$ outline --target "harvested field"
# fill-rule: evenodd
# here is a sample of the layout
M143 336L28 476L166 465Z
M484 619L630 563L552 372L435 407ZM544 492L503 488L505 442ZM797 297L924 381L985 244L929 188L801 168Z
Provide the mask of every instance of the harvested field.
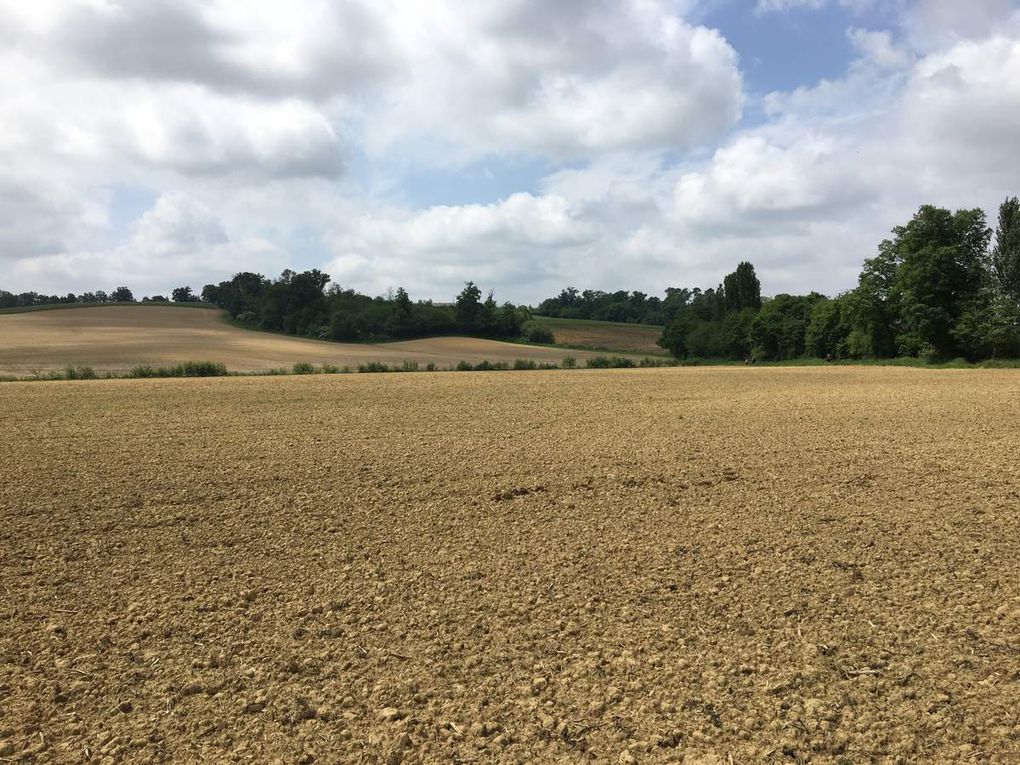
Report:
M416 362L423 367L431 362L444 369L461 361L513 361L518 358L558 363L569 354L581 360L598 354L566 351L473 338L443 337L382 344L333 343L247 330L224 322L223 312L215 309L124 305L0 314L0 372L25 375L34 371L60 369L69 364L91 366L99 371L124 372L139 364L167 365L196 360L223 362L230 371L255 372L290 366L297 362L354 367L374 361L397 366L406 360Z
M649 325L539 317L534 322L548 327L554 334L555 342L560 345L582 348L594 348L626 353L635 353L653 355L663 355L667 353L657 343L662 335L663 328Z
M698 762L1018 762L1020 756L1020 381L1017 372L846 368L703 368L560 372L15 383L0 386L4 436L0 444L0 758L22 762Z

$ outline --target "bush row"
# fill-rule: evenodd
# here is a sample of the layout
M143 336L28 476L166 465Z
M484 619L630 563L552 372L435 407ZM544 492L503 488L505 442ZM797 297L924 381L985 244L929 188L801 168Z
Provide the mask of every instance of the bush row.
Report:
M519 371L563 369L576 369L579 363L573 356L565 356L560 365L549 362L537 362L531 359L517 359L512 362L484 360L476 363L462 360L453 367L441 368L432 362L422 365L413 360L406 360L399 364L390 365L376 361L359 365L355 370L347 366L340 367L326 362L318 367L308 362L297 362L290 368L276 368L253 374L262 375L296 375L364 373L463 371ZM68 365L63 371L34 372L28 379L5 374L0 377L0 382L24 380L72 380L111 379L122 377L141 379L152 378L217 377L231 374L222 362L194 361L168 366L138 365L123 376L108 372L99 375L92 367ZM599 369L668 366L676 363L670 360L645 357L637 362L625 357L598 356L587 359L585 363L586 368Z
M229 372L222 362L200 361L192 361L170 366L153 367L149 365L142 365L134 367L127 376L131 378L199 377L209 377L226 376Z

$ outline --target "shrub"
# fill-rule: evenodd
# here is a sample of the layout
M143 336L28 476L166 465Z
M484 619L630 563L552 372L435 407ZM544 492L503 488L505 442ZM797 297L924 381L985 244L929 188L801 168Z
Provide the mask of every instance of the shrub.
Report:
M155 367L148 365L135 366L127 376L133 378L186 377L203 377L226 376L229 372L222 362L200 361L193 361L171 366Z
M404 360L401 367L402 371L407 372L415 372L419 371L419 365L417 361L411 360Z
M492 362L488 360L483 360L473 367L474 371L505 371L510 369L510 366L508 362Z
M547 326L533 322L530 322L524 326L524 339L529 342L547 344L552 344L556 341L552 330Z
M321 367L321 372L324 374L336 374L339 372L339 368L335 365L330 363L324 363Z
M537 367L535 360L525 359L516 359L513 364L513 370L535 370Z
M597 356L586 360L586 366L589 368L597 368L601 369L612 368L630 368L635 366L634 362L630 359L623 357L613 357Z
M573 369L577 367L577 362L575 358L571 356L566 356L562 361L562 367L565 369Z
M426 371L431 372L437 371L436 370L436 364L433 362L429 362L426 366Z
M315 370L314 366L310 363L306 362L298 362L293 365L292 370L293 374L298 375L307 375L314 374Z
M456 371L471 371L474 369L470 363L462 360L463 361L459 361L456 367Z
M537 365L537 369L542 370L554 370L558 368L557 364L550 362L543 362Z
M129 372L128 376L132 378L150 378L158 376L156 369L148 365L140 365L135 367Z
M95 370L89 366L76 366L68 365L64 371L64 377L68 380L89 380L98 379Z
M359 373L383 373L391 371L389 366L380 362L374 361L363 365L359 365L358 369Z
M181 376L188 377L202 377L225 376L229 373L224 363L219 362L203 361L190 361L178 366L173 369L176 370L181 369Z

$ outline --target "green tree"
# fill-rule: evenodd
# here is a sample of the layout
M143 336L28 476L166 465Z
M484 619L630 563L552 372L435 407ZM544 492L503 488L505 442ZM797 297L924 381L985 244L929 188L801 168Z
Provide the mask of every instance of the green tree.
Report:
M414 319L414 306L407 292L403 287L398 287L393 303L393 313L391 323L391 333L398 337L405 337L415 334Z
M121 286L114 289L110 296L110 300L113 302L134 302L133 292L128 287Z
M456 321L461 331L471 334L478 331L482 312L481 291L472 281L465 282L465 287L457 297L455 307L455 315Z
M751 349L750 331L756 312L756 308L748 307L741 310L728 314L721 324L721 339L723 355L731 359L747 359Z
M735 271L724 277L723 289L725 308L728 313L736 312L748 309L755 311L759 310L762 304L760 283L756 275L754 267L751 262L740 262Z
M782 294L764 302L762 308L753 319L750 329L750 337L753 357L770 360L792 359L804 355L806 332L815 304L827 298L817 293L812 293L806 296L798 296Z
M198 297L194 295L190 286L184 286L182 287L174 288L172 291L172 298L173 302L198 302Z
M995 244L992 254L992 265L1000 291L1014 303L1020 304L1020 199L1013 197L1005 200L999 208L998 225L995 236Z
M843 296L842 310L848 331L846 343L846 354L851 358L871 358L892 356L895 352L895 326L899 323L895 320L890 307L890 301L882 297L883 291L881 286L867 270L861 275L859 287Z
M900 320L900 331L896 339L897 348L903 355L952 357L961 350L953 331L967 304L976 297L982 286L985 272L984 262L991 234L981 209L951 211L924 205L907 225L894 229L895 239L882 243L890 260L897 264L891 287L889 301Z
M848 356L848 338L850 331L844 316L844 309L848 299L844 295L833 299L823 299L818 301L812 309L805 335L805 350L808 355L820 358L832 357L841 358Z

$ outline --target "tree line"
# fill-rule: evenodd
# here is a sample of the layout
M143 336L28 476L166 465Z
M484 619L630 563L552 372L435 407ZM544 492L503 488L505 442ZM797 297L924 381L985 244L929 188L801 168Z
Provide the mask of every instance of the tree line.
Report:
M592 320L659 325L665 325L675 319L678 312L691 297L691 290L668 288L664 299L638 291L623 291L609 292L588 289L581 291L573 287L568 287L557 296L542 301L534 311L538 315L558 318Z
M298 273L288 269L273 281L260 274L247 272L236 274L231 280L205 286L201 293L202 300L224 309L239 323L256 328L337 341L375 342L398 339L454 334L507 339L520 337L531 314L529 308L508 303L498 304L491 290L483 299L482 289L469 281L451 304L441 304L426 300L413 301L403 287L385 296L371 297L331 283L329 275L315 269Z
M120 286L110 291L98 290L79 294L71 293L64 295L48 295L32 291L15 294L0 288L0 309L65 304L99 305L136 302L132 290L125 286ZM193 294L191 287L177 287L171 292L173 302L199 302L200 298ZM144 296L140 302L171 302L164 295Z
M866 260L856 287L831 299L814 291L806 295L781 294L764 299L752 265L744 261L717 288L686 293L687 298L665 329L660 344L679 359L697 357L760 360L783 360L807 356L834 359L913 357L931 360L961 358L971 361L1020 357L1020 201L1013 196L1002 203L994 236L981 209L951 211L930 205L922 206L907 224L893 228L892 237L879 244L877 256Z
M536 315L664 325L660 345L679 359L699 358L781 360L808 357L843 359L905 357L976 360L1020 357L1020 201L1015 197L1003 201L994 233L981 209L952 211L927 204L879 245L876 256L866 259L856 287L832 298L816 293L764 297L753 264L744 261L715 288L667 288L664 299L638 292L565 289L558 296L540 302ZM371 297L332 283L329 275L315 269L299 272L287 269L275 280L252 272L237 273L230 280L204 286L199 297L187 285L171 291L173 302L205 302L224 309L242 326L331 340L370 342L450 334L553 342L546 327L531 322L531 308L496 301L491 291L485 296L475 283L469 281L451 304L412 299L403 287L385 296ZM130 288L62 295L0 292L0 308L69 303L95 304L135 302ZM158 294L141 302L168 302Z

